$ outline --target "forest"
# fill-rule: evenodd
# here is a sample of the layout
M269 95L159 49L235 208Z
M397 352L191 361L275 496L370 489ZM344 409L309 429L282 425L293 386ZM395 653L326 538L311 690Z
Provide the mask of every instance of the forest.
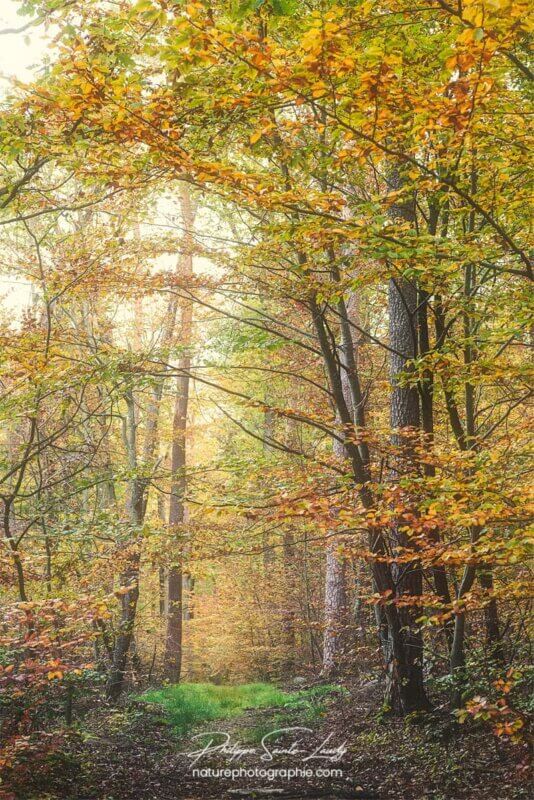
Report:
M0 800L199 800L261 797L400 800L518 800L529 797L533 712L531 379L533 359L530 121L532 114L531 4L519 0L1 0L0 42L13 56L0 86ZM29 51L32 69L16 68Z

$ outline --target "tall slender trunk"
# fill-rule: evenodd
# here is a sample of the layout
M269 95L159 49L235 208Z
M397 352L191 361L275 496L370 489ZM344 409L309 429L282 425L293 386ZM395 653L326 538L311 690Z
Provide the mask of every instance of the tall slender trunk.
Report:
M428 446L432 448L434 440L434 386L432 370L426 370L419 384L421 404L421 416L422 428L425 434ZM423 357L430 352L430 340L428 322L428 308L430 296L425 290L419 290L417 298L417 310L418 347L419 355ZM432 575L436 593L441 599L445 606L450 606L451 598L445 566L435 565L432 569ZM445 622L444 629L445 637L449 651L452 643L453 631L452 620ZM433 463L424 463L424 476L431 478L435 477L436 471ZM429 539L437 545L441 539L438 527L429 532ZM437 217L435 223L430 225L432 234L437 222Z
M346 555L340 551L340 545L335 536L331 535L328 540L326 550L326 559L324 609L323 657L322 674L326 677L331 677L347 668L351 618L348 599L348 565ZM347 303L341 301L338 307L340 317L341 337L341 344L338 348L343 394L347 406L355 423L363 427L364 421L363 402L356 378L358 367L358 351L352 335L351 323L358 321L357 297L352 294ZM333 449L338 457L346 459L346 452L342 443L335 439Z
M170 565L167 572L167 603L166 636L164 662L165 673L170 680L176 682L180 680L182 661L183 605L183 566L182 561L184 546L181 527L185 517L184 499L186 488L186 445L185 440L188 398L189 394L189 376L178 376L176 380L176 391L173 424L173 436L171 460L171 490L169 506L169 532L179 540L179 560Z
M116 700L124 688L127 658L133 636L139 593L140 542L139 534L143 521L145 507L144 500L144 483L137 474L137 428L134 395L131 386L125 394L127 412L124 424L124 439L130 468L133 476L130 482L127 508L131 530L131 536L123 549L124 565L119 578L121 610L112 663L108 676L106 692L109 699Z
M295 544L293 530L285 530L283 540L283 550L285 574L288 579L286 582L287 587L284 606L282 614L282 625L285 655L283 667L285 672L289 675L291 675L295 666L296 646L295 614L294 597L291 591L296 577L295 560Z
M407 362L416 356L415 317L417 305L417 292L412 284L402 279L390 279L389 291L390 345L394 351L390 358L391 380L392 385L390 418L392 430L392 442L398 450L391 472L391 479L397 484L404 471L413 471L414 466L412 438L420 427L419 398L416 386L404 386L399 379L409 368ZM405 676L400 680L394 681L397 665L388 664L388 688L390 704L395 709L403 710L424 708L428 706L423 680L423 636L415 621L417 614L408 607L399 608L405 657ZM399 568L394 564L395 592L397 598L404 596L417 597L422 594L422 570L419 560L415 559ZM392 529L393 540L400 548L413 548L410 540L400 529L403 521L399 519Z
M477 358L477 352L473 341L476 331L470 312L470 306L475 300L475 293L477 281L477 274L475 266L468 263L465 268L464 294L466 303L466 308L463 317L465 343L464 348L464 363L468 368ZM497 602L493 597L486 606L484 615L488 648L495 659L504 662L503 646L501 637ZM472 449L478 449L476 415L476 403L475 388L469 379L465 382L465 408L466 430L468 446ZM489 592L493 592L493 577L492 570L489 565L485 565L479 569L478 579L482 587ZM474 211L470 216L469 229L472 233L475 227ZM476 192L476 173L472 174L472 189Z
M169 566L167 574L167 608L164 670L169 679L175 682L180 680L182 668L183 634L183 589L184 585L183 562L185 551L185 545L182 532L185 519L185 496L187 484L186 471L187 459L186 447L187 415L189 396L191 357L190 353L193 311L192 302L184 299L181 309L181 343L183 350L178 366L180 373L176 379L176 387L172 435L171 464L171 489L169 505L169 530L178 540L178 559ZM181 273L183 278L191 277L193 273L193 228L195 212L188 189L184 186L181 196L181 205L184 230L184 250L181 266Z
M418 299L416 286L405 278L390 278L388 293L390 348L390 370L391 380L390 419L392 431L392 443L397 449L390 477L396 485L403 473L415 471L413 438L420 429L421 423L418 391L415 385L405 385L405 379L411 368L409 363L418 355L418 322L417 315ZM399 611L400 631L404 661L402 665L396 664L393 641L390 645L392 660L388 665L387 693L389 702L394 710L408 711L427 708L429 704L425 692L423 672L423 639L421 631L415 621L417 614L408 606L400 606ZM392 566L396 598L421 596L423 575L420 562L415 556L412 562ZM412 196L397 202L390 209L391 217L415 224L415 203ZM414 549L409 537L401 531L402 519L398 519L392 526L392 537L396 546L407 549ZM393 169L388 178L389 187L397 191L403 184L398 170ZM388 626L388 638L396 634Z

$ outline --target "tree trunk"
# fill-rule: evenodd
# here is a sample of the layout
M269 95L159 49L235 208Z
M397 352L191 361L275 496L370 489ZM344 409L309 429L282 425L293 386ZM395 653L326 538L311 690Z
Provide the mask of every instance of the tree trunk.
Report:
M342 670L345 665L347 637L348 615L347 588L347 565L345 556L338 552L335 540L327 545L325 584L323 653L322 674L326 677L333 677Z
M412 689L413 682L410 667L410 663L407 659L402 625L398 608L389 602L383 605L383 612L388 630L388 641L392 655L391 664L394 669L394 686L399 687L402 709L405 713L427 707L426 697L417 696ZM337 412L344 429L350 432L353 423L343 392L343 385L339 365L339 360L329 338L323 313L314 298L310 298L309 304ZM384 560L388 554L383 531L379 528L370 527L368 533L368 549L376 558L372 563L372 576L379 593L388 597L394 596L395 584L390 566ZM359 500L367 511L375 508L375 498L368 484L370 474L366 448L357 445L349 438L344 438L344 446L358 490ZM359 392L359 377L356 370L353 375L355 389Z
M282 616L282 623L285 653L284 664L284 671L289 675L293 674L295 666L296 647L295 612L294 594L291 594L296 582L295 555L296 557L294 536L292 530L285 530L283 540L283 550L285 569L285 574L288 579L286 585L285 605Z
M167 574L167 603L166 636L164 662L165 673L170 680L176 682L180 680L182 661L183 606L183 536L182 527L185 515L184 498L186 487L185 469L186 465L186 444L185 440L188 399L189 393L189 376L178 376L176 383L176 389L171 462L171 490L169 508L169 529L172 535L178 539L179 560L169 566Z
M421 401L421 407L422 427L429 447L433 447L434 437L434 387L432 370L425 371L419 386ZM430 341L428 323L428 306L430 295L425 291L419 290L417 300L418 310L417 314L419 355L424 356L430 352ZM441 599L445 606L450 606L451 598L446 570L444 566L437 565L432 568L432 575L436 593ZM444 629L445 637L449 651L452 643L453 631L452 620L445 622ZM432 479L437 473L433 464L424 464L424 475ZM429 539L437 544L441 541L440 531L436 528L429 533ZM432 226L430 232L435 233L436 219Z
M124 424L124 439L130 468L133 475L131 479L127 506L130 522L132 535L124 548L125 564L119 578L121 610L112 663L107 681L106 692L109 699L116 700L120 695L124 687L127 660L133 634L139 594L139 579L140 551L139 530L143 522L144 510L144 484L137 474L137 458L136 433L137 429L134 396L130 386L125 395L127 412Z
M490 658L501 664L505 664L505 654L501 635L497 602L493 597L484 608L484 614L486 630L486 645ZM478 574L478 580L483 589L491 593L493 590L493 576L491 570L480 566Z
M476 302L477 275L475 265L467 264L465 268L464 291L466 307L463 317L465 342L464 349L464 362L467 367L477 360L477 352L473 340L476 330L472 321L470 304ZM501 638L497 601L493 597L485 608L486 639L492 656L500 662L504 662L504 656ZM468 379L465 384L465 424L468 447L475 450L479 450L479 443L477 439L476 406L475 387ZM479 581L482 587L491 592L493 588L493 577L491 567L487 566L479 569ZM474 212L470 216L469 228L470 232L474 232L475 224ZM476 192L476 174L472 174L472 188Z
M182 667L183 633L183 559L184 555L183 526L185 519L185 508L184 501L187 483L186 478L186 445L187 415L189 396L189 374L191 363L192 304L191 300L183 300L181 310L181 344L184 352L177 366L181 373L176 379L176 389L172 436L171 467L171 489L169 507L169 529L172 535L177 537L179 556L177 561L170 565L167 574L167 610L164 667L167 677L177 683L180 679ZM181 196L181 205L184 230L184 249L181 267L181 274L185 279L193 275L193 228L195 213L188 188L184 186Z
M391 469L391 479L396 484L404 471L414 471L413 437L420 428L419 396L416 386L404 385L403 379L410 370L410 361L416 357L418 345L417 322L417 291L414 285L403 278L391 278L388 291L390 344L390 371L392 388L390 406L390 419L392 431L392 443L398 451ZM415 621L419 611L402 605L398 612L400 631L392 630L388 619L388 638L400 636L400 647L404 663L388 663L388 685L387 690L392 708L406 713L410 711L428 708L429 704L424 687L423 668L423 636ZM422 569L419 561L415 558L410 563L393 566L396 599L404 596L417 597L422 594ZM413 199L409 198L391 209L392 216L411 222L415 220L415 207ZM393 525L392 536L396 546L403 548L413 548L410 538L400 531L402 518ZM401 185L398 173L394 172L390 177L390 186L396 189ZM392 658L396 659L395 650L399 648L391 640L390 649Z
M339 544L334 536L329 536L326 551L324 610L323 656L322 673L325 677L332 677L346 669L350 632L350 619L347 582L348 572L347 558L340 550ZM341 380L344 399L355 423L363 425L363 402L355 380L358 367L358 357L357 346L354 342L351 330L351 321L357 321L357 299L353 294L346 305L343 301L339 306L341 322L342 342L338 349L341 372ZM333 446L334 451L339 458L346 458L346 452L342 443L335 440Z

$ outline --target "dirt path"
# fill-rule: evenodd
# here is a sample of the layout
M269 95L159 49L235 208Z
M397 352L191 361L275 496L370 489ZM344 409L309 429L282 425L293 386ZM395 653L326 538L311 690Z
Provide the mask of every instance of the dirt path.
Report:
M178 739L159 709L138 704L121 711L96 710L92 719L85 719L84 733L66 759L58 785L46 786L46 794L30 794L31 800L163 800L248 800L265 798L347 800L495 800L497 788L499 800L522 800L527 797L526 750L501 744L483 727L470 731L452 726L450 714L439 713L417 724L391 719L384 721L377 719L374 699L363 699L356 687L349 696L334 698L323 715L311 720L293 718L285 709L275 708L249 711L238 717L205 725Z
M350 800L380 797L375 791L359 784L355 777L342 739L334 734L326 737L309 722L296 720L284 713L283 709L252 710L232 720L220 720L201 726L182 738L176 740L158 712L143 711L115 732L87 740L84 761L84 784L70 797L74 800L146 800L176 800L205 800L209 798L316 798L327 800Z

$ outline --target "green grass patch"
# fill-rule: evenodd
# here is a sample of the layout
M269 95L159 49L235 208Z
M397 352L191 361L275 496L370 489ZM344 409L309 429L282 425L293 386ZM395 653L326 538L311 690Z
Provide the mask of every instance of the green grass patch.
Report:
M235 685L214 685L207 683L183 683L144 693L141 699L162 705L172 726L181 734L186 732L193 726L209 720L230 718L238 715L248 708L257 708L283 705L289 695L272 685L263 683Z
M273 707L285 709L292 715L311 719L322 712L326 696L341 689L336 686L319 686L293 693L285 692L272 684L260 683L233 685L215 685L207 683L185 683L147 692L138 699L161 705L165 711L170 723L181 736L194 726L211 720L232 718L238 716L248 709Z

